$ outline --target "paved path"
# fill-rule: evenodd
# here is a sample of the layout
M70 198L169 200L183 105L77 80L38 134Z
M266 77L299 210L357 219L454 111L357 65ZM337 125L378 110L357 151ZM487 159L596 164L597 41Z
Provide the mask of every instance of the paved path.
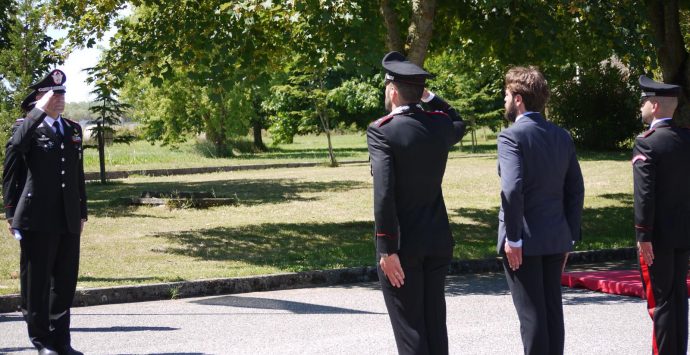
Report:
M73 345L88 354L356 354L396 354L392 332L380 291L376 282L352 285L255 293L176 300L74 308L72 325ZM505 281L501 274L480 274L450 277L447 288L448 328L451 354L522 354L518 323ZM564 308L566 323L566 354L650 354L651 322L646 314L644 301L640 299L609 295L580 290L564 289ZM0 354L35 354L26 337L24 324L19 313L0 314Z

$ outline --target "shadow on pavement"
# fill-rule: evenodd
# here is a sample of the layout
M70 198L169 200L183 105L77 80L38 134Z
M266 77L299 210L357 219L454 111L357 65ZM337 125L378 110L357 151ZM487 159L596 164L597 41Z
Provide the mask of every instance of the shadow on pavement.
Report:
M6 354L16 352L20 352L32 350L35 350L35 348L31 347L15 347L11 348L0 348L0 354Z
M71 328L72 332L128 332L151 331L170 331L179 330L179 328L165 327L160 327L124 326L114 326L112 327L84 328Z
M192 303L204 305L213 305L246 308L257 309L280 310L288 311L295 314L382 314L380 313L372 312L328 306L291 301L262 298L229 296L192 301Z
M23 317L20 315L0 315L0 323L7 322L14 322L23 321Z
M477 274L457 276L451 276L446 279L446 295L449 296L486 295L504 295L509 294L508 287L503 274L497 273L488 273L484 274Z
M644 303L644 300L636 297L628 296L615 295L597 292L581 289L574 289L563 287L563 305L599 305L616 304L639 303Z

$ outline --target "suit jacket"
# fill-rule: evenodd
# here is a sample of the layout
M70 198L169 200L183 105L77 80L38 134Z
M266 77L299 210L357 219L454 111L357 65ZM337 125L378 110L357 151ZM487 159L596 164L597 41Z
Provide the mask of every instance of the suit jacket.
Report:
M461 139L465 131L465 125L456 112L442 99L436 97L427 104L433 109L439 109L443 112L426 112L418 105L412 105L401 111L381 118L370 125L367 130L367 139L374 185L374 208L377 250L380 253L391 253L404 252L409 255L452 255L453 242L441 188L449 149Z
M27 114L26 118L15 131L11 139L10 147L22 154L26 163L27 173L25 182L15 210L12 227L16 229L47 232L61 232L80 233L80 219L87 219L87 213L82 150L82 130L78 124L63 118L63 137L61 141L52 128L42 122L46 115L42 110L35 108Z
M651 130L637 137L633 151L634 203L636 237L637 241L652 242L655 247L684 248L690 247L690 130L677 127L670 120L660 122Z
M498 138L498 165L501 184L501 208L499 214L499 223L497 251L502 254L506 239L517 243L522 238L524 255L547 255L567 252L572 250L573 242L581 239L581 216L584 198L584 184L572 139L565 130L549 122L538 113L531 113L501 132Z
M7 219L13 219L15 210L23 189L26 178L27 170L22 154L12 147L10 138L6 145L4 162L3 167L3 197L5 209L5 215ZM12 127L12 135L25 119L25 118L19 118Z

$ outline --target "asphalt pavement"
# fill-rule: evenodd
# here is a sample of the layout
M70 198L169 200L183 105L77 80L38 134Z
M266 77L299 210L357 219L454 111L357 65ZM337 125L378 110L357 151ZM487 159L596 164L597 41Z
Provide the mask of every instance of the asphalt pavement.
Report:
M347 285L160 301L72 308L72 330L73 346L87 354L368 354L397 354L391 328L381 293L377 282ZM518 322L503 274L475 274L449 277L447 287L448 329L451 354L522 354ZM564 308L566 328L566 354L649 354L651 350L651 324L643 299L564 288ZM0 354L36 354L27 338L25 325L19 312L0 314Z

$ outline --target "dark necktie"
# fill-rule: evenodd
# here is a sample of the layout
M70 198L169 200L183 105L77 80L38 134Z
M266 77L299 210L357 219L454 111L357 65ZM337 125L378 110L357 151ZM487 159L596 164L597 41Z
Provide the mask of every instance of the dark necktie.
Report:
M59 140L62 141L63 139L63 135L61 131L59 122L56 120L53 124L54 129L55 127L55 133Z

